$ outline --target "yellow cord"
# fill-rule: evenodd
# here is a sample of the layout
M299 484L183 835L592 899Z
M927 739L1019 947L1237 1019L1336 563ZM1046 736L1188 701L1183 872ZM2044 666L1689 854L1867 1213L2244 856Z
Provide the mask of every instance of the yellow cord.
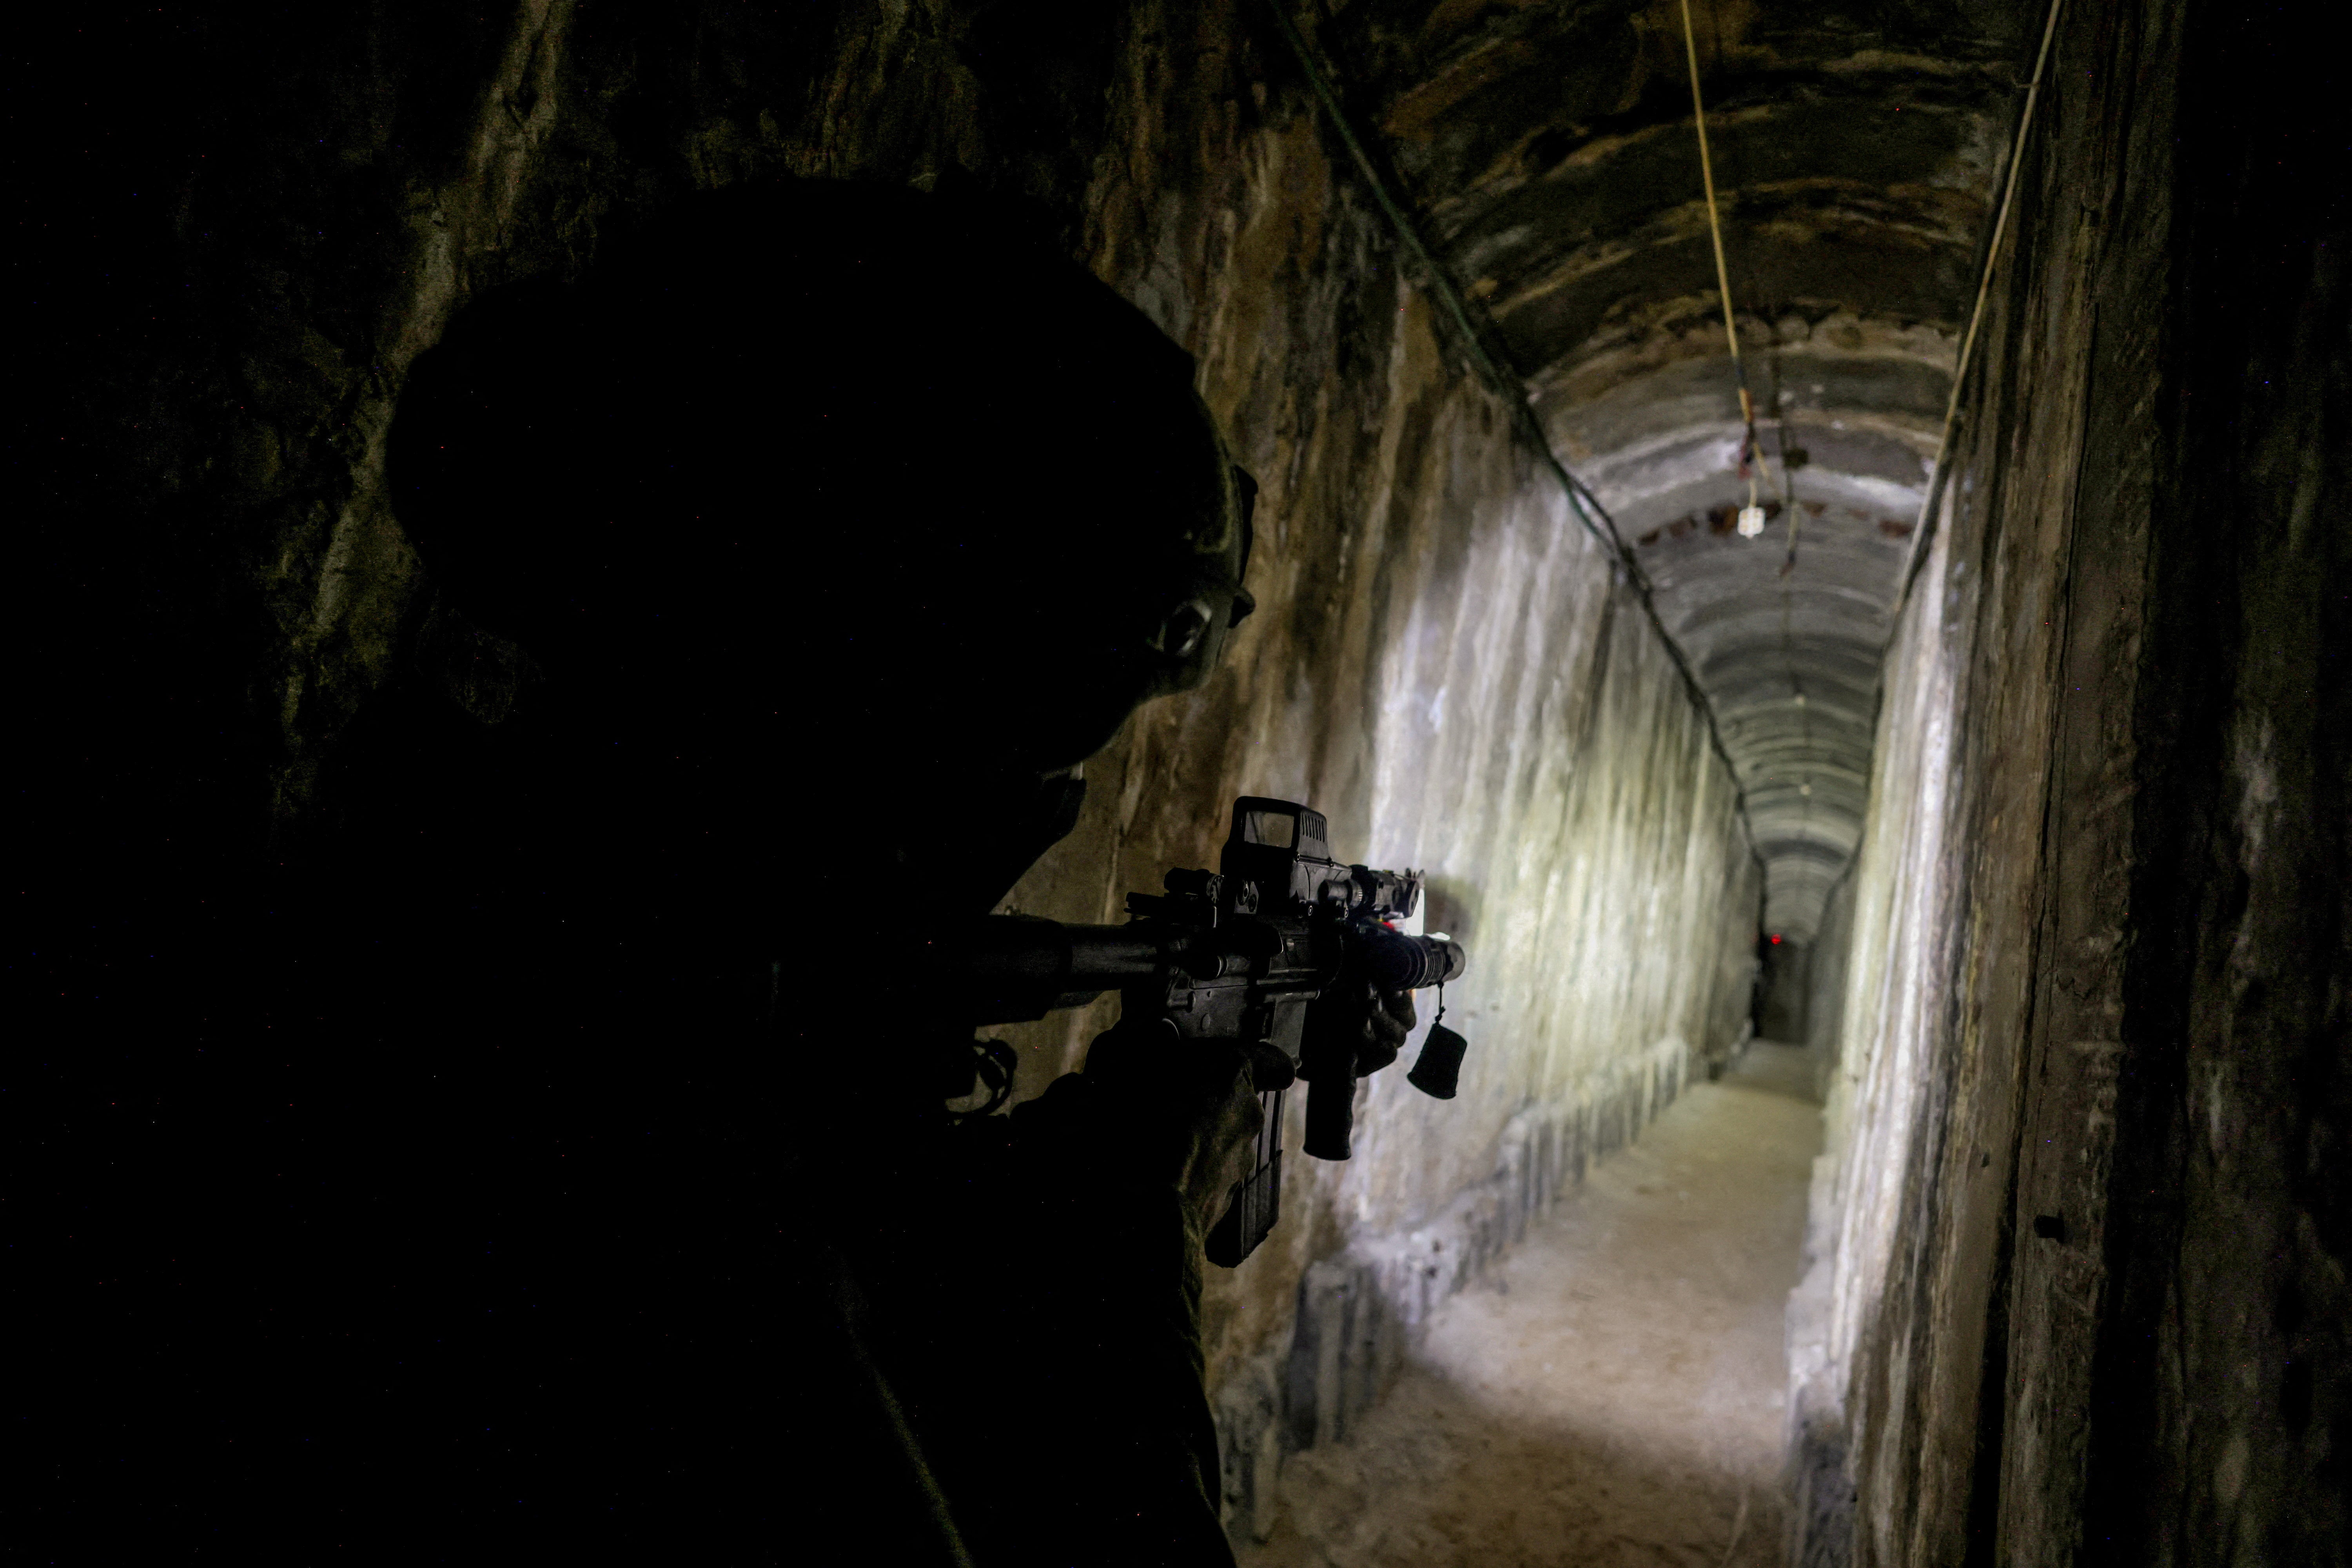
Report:
M1757 504L1757 475L1764 464L1755 436L1755 415L1738 340L1706 131L1698 66L1689 0L1680 0L1704 185L1727 345L1738 380L1738 392L1748 451L1751 463L1748 503L1751 508Z
M1700 79L1689 1L1682 0L1681 7L1702 171L1728 349L1736 364L1740 357L1730 299L1727 264L1717 211L1717 202L1704 120Z

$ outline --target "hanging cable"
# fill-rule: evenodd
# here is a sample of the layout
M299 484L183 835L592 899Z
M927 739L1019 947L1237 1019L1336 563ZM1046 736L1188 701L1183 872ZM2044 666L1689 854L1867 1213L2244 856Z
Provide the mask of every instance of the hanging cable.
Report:
M1802 515L1793 491L1793 472L1808 460L1804 449L1794 445L1789 423L1787 403L1781 387L1779 336L1776 330L1771 339L1771 413L1777 426L1780 462L1780 486L1783 510L1788 519L1786 554L1778 575L1785 581L1795 571Z
M1595 493L1561 463L1528 402L1525 385L1494 359L1470 306L1420 237L1416 225L1388 189L1387 182L1351 122L1331 82L1286 10L1286 0L1268 0L1267 10L1299 65L1324 115L1350 156L1371 195L1458 330L1465 357L1507 411L1522 439L1564 489L1572 513L1593 538L1608 551L1680 678L1687 696L1704 723L1709 744L1733 783L1736 812L1751 857L1761 868L1763 862L1748 808L1745 783L1727 749L1715 708L1685 654L1659 613L1650 579Z
M1958 418L1963 388L2011 209L2027 141L2038 104L2038 93L2052 50L2064 0L2051 0L2032 76L2029 82L2017 132L2013 138L1995 221L1986 250L1972 309L1955 364L1948 404L1920 510L1913 528L1912 546L1895 598L1889 606L1890 623L1902 612L1925 558L1935 509L1947 479L1946 459Z
M1637 562L1593 493L1559 462L1528 406L1525 386L1495 361L1464 297L1429 251L1414 224L1392 195L1318 61L1280 0L1272 0L1267 9L1301 67L1328 121L1339 136L1375 201L1456 326L1462 350L1484 382L1507 402L1514 419L1561 480L1579 522L1612 552L1642 587L1646 601L1648 587Z
M1884 714L1887 690L1886 664L1899 629L1900 619L1926 559L1939 496L1948 479L1945 462L1957 424L1961 395L2012 204L2018 178L2064 0L2051 0L2036 59L2010 151L1994 225L1984 249L1978 289L1953 374L1952 384L1926 492L1913 531L1910 551L1896 595L1888 607L1888 630L1872 701L1871 729L1875 732ZM1832 899L1859 864L1859 844L1830 885L1824 900Z
M1752 538L1760 533L1763 521L1758 496L1758 475L1762 464L1753 403L1737 331L1706 129L1699 72L1689 0L1680 0L1705 195L1727 345L1735 370L1744 429L1738 475L1748 483L1748 505L1739 517L1738 531L1743 537Z

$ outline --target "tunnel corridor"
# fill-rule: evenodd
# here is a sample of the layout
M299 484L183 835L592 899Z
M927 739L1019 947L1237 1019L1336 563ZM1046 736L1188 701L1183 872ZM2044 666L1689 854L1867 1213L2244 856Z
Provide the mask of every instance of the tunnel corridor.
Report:
M1710 707L1766 879L1765 929L1806 942L1858 842L1867 790L1878 674L1923 505L1997 193L1993 186L2042 12L2026 5L1910 13L1893 48L1881 25L1798 8L1763 17L1662 5L1639 14L1630 40L1582 8L1534 8L1454 30L1366 7L1338 20L1326 47L1352 66L1359 100L1376 115L1410 195L1435 228L1435 253L1479 305L1548 441L1602 509ZM1698 179L1693 92L1706 96L1714 188ZM1731 292L1727 310L1711 261L1710 204ZM1741 507L1764 509L1760 536L1735 528Z
M1241 1558L1245 1568L1663 1563L1769 1565L1782 1562L1783 1308L1797 1277L1808 1180L1820 1139L1815 1061L1802 1047L1757 1041L1717 1082L1695 1085L1623 1154L1605 1163L1488 1279L1452 1300L1433 1319L1413 1365L1349 1443L1307 1451L1285 1477L1285 1512L1265 1546Z
M898 1070L929 1005L879 984L843 1000L845 936L801 861L868 842L904 931L939 920L961 846L909 863L929 804L994 799L990 748L1055 700L1048 682L992 689L938 767L882 780L821 716L874 649L925 635L903 602L908 497L949 494L943 433L1018 419L1018 487L1069 539L1125 545L1172 491L1066 411L1126 410L1116 384L1047 410L995 407L1025 324L982 260L1052 254L1185 367L1231 468L1254 608L1077 767L1008 764L1060 837L1028 820L995 913L1096 925L1215 863L1237 797L1302 801L1328 816L1334 858L1426 878L1419 930L1451 933L1470 966L1357 1083L1344 1161L1312 1159L1287 1121L1279 1227L1238 1268L1187 1258L1189 1367L1222 1546L1244 1568L1687 1563L1706 1568L2345 1567L2352 1521L2352 213L2338 107L2352 90L2296 7L2233 12L2210 0L918 0L127 13L42 37L27 182L21 877L37 1178L21 1206L57 1217L23 1264L57 1342L98 1335L54 1424L42 1520L62 1530L226 1531L257 1562L397 1531L387 1476L436 1541L660 1541L688 1515L741 1533L709 1561L814 1560L772 1484L838 1436L770 1419L822 1357L777 1332L773 1284L824 1247L835 1173L798 1187L778 1160L812 1131L892 1141L845 1092ZM646 809L680 862L761 844L764 927L724 932L633 1004L696 1020L757 991L758 1046L730 1055L678 1024L607 1061L571 1056L551 999L522 995L492 1026L438 997L430 965L385 956L402 910L469 984L512 956L494 940L452 954L482 903L434 837L448 822L503 842L483 757L558 711L551 643L492 624L421 528L388 457L414 367L493 300L596 284L614 258L658 255L686 294L757 273L695 216L730 201L821 227L812 190L916 192L971 252L893 260L911 282L852 308L760 300L712 459L757 468L764 499L709 550L684 533L595 554L600 526L525 477L541 560L596 580L625 610L609 649L688 646L763 594L758 767L716 742L680 768L757 829ZM794 554L808 439L772 411L834 370L790 326L824 319L913 437L846 489L860 520ZM990 1031L985 1135L1084 1073L1118 992ZM995 1506L1047 1505L1096 1439L1087 1419L1013 1457ZM985 1387L1026 1399L1098 1315L1041 1329L1026 1359L984 1346ZM605 1418L597 1377L692 1386L720 1420ZM1469 1040L1457 1094L1409 1086L1438 1011ZM619 1279L677 1312L674 1332L588 1323ZM660 699L661 747L689 731L716 666ZM938 680L986 671L998 634L923 652ZM778 1049L802 999L858 1047ZM940 346L943 313L985 318L997 362ZM789 567L750 587L732 548L781 540ZM1023 1197L1095 1190L1089 1169L1024 1176ZM642 848L616 828L583 832L573 866ZM644 1212L650 1170L704 1229ZM1000 1224L973 1255L1024 1257L1040 1237ZM663 579L713 590L690 614L654 604Z

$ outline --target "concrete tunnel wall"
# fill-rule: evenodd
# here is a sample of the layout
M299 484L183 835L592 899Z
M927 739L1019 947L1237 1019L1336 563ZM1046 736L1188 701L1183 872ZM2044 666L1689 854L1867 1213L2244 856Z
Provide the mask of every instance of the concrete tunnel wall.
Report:
M1742 1031L1760 884L1732 783L1656 634L1400 269L1391 235L1341 168L1301 82L1234 4L1149 5L1030 37L996 37L954 16L845 7L833 25L695 7L656 23L534 0L502 26L477 19L442 37L426 18L321 17L239 60L271 74L281 124L207 110L217 172L190 181L165 260L199 280L179 335L110 371L145 402L149 434L101 467L95 506L205 521L150 562L217 588L168 601L194 627L215 600L250 607L256 630L189 679L225 690L218 802L298 840L342 727L394 673L416 664L433 588L382 492L382 445L406 367L476 291L593 262L598 228L684 194L775 173L914 184L968 180L1025 209L1197 356L1202 394L1264 489L1250 584L1261 605L1207 689L1147 711L1096 762L1082 823L1012 897L1036 914L1105 920L1168 867L1212 863L1235 793L1293 795L1325 810L1344 857L1430 872L1430 922L1466 940L1473 967L1445 1002L1473 1046L1457 1100L1429 1102L1390 1071L1362 1088L1357 1158L1341 1166L1293 1158L1282 1229L1256 1258L1209 1282L1207 1345L1236 1531L1265 1528L1280 1452L1336 1436L1381 1387L1414 1321L1490 1258L1591 1158L1623 1142ZM1079 1062L1100 1012L1017 1030L1024 1096Z
M2351 720L2344 681L2352 318L2343 197L2313 201L2328 89L2292 23L2207 5L2069 7L2058 34L2042 131L2024 156L2013 247L1997 282L1932 546L1887 654L1868 819L1855 870L1824 929L1852 921L1822 1154L1814 1179L1805 1273L1789 1315L1797 1563L2342 1563L2352 1531L2343 1464L2352 1424L2345 1148L2352 1096L2344 1028Z

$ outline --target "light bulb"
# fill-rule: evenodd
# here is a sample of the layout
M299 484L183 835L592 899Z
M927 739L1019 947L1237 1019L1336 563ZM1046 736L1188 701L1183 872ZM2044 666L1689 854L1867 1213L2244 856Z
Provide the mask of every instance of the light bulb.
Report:
M1753 505L1741 509L1738 516L1737 530L1740 537L1752 539L1759 536L1763 531L1765 523L1765 512L1762 507Z

